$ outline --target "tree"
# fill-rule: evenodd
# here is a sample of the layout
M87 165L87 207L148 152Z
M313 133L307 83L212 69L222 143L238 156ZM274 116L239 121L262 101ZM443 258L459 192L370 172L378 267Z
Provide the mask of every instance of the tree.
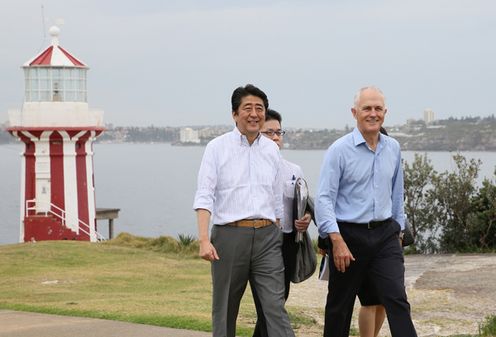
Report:
M435 251L437 244L435 236L431 235L435 226L436 220L433 205L430 201L432 192L432 180L437 178L437 174L426 155L415 154L414 160L411 166L405 161L403 162L404 170L404 181L405 211L415 237L415 242L413 250L424 252Z
M434 235L439 235L439 248L441 252L454 252L467 251L473 249L471 235L468 223L469 215L474 212L471 201L477 192L476 181L482 161L473 159L469 161L462 155L457 154L453 156L456 166L455 171L450 173L446 172L443 173L433 179L433 190L427 200L433 204L434 215L436 218L436 227L433 232Z
M481 160L468 160L460 154L453 155L453 159L456 165L454 172L446 172L439 174L434 170L429 160L425 154L423 156L416 154L411 167L405 160L404 164L405 211L416 236L416 240L413 250L421 253L442 252L459 252L492 251L496 250L496 186L493 181L486 179L482 182L482 187L478 187L476 181L481 163Z
M480 250L484 251L496 249L496 186L492 181L485 179L477 194L471 199L472 211L468 217L468 229L470 233L471 240L470 245ZM496 178L496 169L494 175Z

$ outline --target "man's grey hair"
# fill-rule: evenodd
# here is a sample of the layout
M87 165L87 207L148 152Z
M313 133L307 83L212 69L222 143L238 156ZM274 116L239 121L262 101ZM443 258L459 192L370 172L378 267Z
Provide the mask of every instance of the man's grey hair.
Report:
M368 86L360 88L354 97L354 107L356 108L360 99L362 92L368 89L374 90L375 91L379 93L382 97L384 101L384 105L386 105L386 100L385 96L382 91L382 90L375 86Z

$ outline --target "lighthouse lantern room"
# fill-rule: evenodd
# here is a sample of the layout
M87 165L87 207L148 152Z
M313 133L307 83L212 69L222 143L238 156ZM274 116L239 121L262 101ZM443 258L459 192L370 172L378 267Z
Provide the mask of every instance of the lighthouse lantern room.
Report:
M93 169L93 141L103 130L103 112L89 109L87 101L86 78L88 67L80 60L61 47L58 40L60 29L54 25L49 31L53 41L50 46L23 65L25 80L25 97L22 109L9 111L9 132L25 144L21 168L20 241L59 240L74 240L97 241L104 238L96 231L94 182Z

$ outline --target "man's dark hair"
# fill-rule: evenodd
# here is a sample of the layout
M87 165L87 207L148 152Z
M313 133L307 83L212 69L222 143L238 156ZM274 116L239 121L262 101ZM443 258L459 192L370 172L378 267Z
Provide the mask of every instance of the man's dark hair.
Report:
M262 100L266 110L268 109L269 104L267 96L263 91L251 84L248 84L244 87L239 87L235 89L231 97L232 109L233 112L236 112L241 104L242 98L250 95L258 97Z
M265 115L265 121L276 120L281 124L282 122L282 118L280 114L276 111L272 109L267 109Z

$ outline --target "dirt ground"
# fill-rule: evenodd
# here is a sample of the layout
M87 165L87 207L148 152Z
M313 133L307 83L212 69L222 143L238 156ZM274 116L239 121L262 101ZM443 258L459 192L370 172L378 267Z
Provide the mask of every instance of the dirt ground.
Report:
M409 301L412 309L412 317L419 336L428 337L447 336L459 334L476 334L480 323L489 315L496 315L496 254L466 255L409 255L405 257L405 266L406 270L405 279ZM301 307L306 316L311 316L318 323L309 330L297 329L297 336L302 337L322 336L325 299L327 292L327 282L320 281L315 274L312 278L300 284L292 285L290 297L287 303L289 307ZM380 337L391 336L386 321L380 333ZM356 314L360 304L357 300L352 327L357 328Z

